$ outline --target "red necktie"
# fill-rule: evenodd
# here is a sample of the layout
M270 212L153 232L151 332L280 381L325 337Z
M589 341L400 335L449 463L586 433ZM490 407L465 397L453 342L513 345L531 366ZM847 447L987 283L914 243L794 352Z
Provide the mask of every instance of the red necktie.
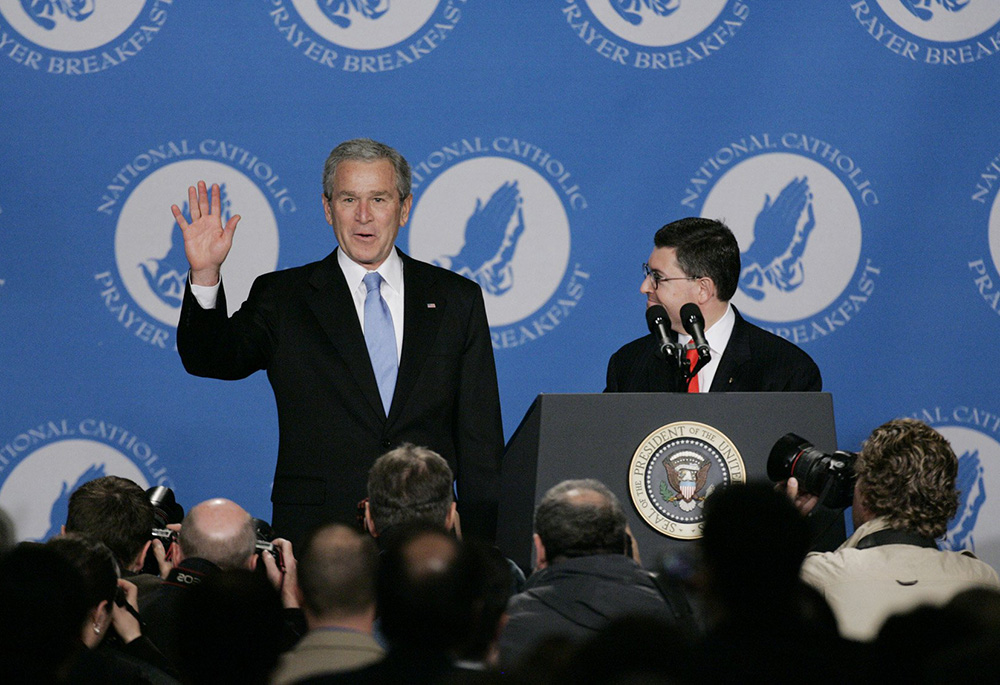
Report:
M689 370L693 370L698 362L699 360L697 349L692 346L687 349L686 355L689 365ZM688 393L699 393L699 386L697 373L690 378L688 386Z

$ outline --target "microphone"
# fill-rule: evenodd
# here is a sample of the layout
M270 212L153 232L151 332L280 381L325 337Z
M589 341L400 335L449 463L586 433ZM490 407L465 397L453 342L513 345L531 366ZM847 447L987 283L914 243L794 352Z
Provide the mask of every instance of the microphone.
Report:
M705 320L699 307L694 303L687 303L682 306L680 312L681 321L685 330L692 338L698 353L699 357L707 363L711 358L710 349L704 334Z
M658 304L647 308L645 314L648 328L658 339L660 353L667 357L675 357L679 349L677 344L670 334L669 321L667 313L663 306Z

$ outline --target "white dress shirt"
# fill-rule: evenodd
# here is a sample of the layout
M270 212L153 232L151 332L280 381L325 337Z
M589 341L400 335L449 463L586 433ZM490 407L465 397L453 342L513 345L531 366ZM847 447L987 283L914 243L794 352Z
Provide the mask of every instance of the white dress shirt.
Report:
M705 331L705 337L711 351L711 359L697 374L700 393L708 392L714 379L721 358L727 346L735 324L735 313L731 305L727 303L726 311L721 318ZM691 342L692 338L686 334L678 334L678 344L685 345Z

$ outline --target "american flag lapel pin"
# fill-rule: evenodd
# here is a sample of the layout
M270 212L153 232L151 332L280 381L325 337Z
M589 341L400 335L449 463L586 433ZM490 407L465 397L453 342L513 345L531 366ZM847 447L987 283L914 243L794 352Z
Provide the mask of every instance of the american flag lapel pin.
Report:
M435 309L436 307L436 303L431 302L426 305L428 309Z

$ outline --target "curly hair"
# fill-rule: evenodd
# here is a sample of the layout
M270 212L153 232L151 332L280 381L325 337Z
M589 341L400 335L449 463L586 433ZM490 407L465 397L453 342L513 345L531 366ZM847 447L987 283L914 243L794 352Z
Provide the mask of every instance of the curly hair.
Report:
M904 418L890 421L875 429L863 445L856 464L858 491L866 507L872 514L886 518L893 528L912 531L929 538L938 538L946 532L948 521L954 516L958 506L958 494L955 486L958 469L958 460L948 441L931 427L915 419Z

